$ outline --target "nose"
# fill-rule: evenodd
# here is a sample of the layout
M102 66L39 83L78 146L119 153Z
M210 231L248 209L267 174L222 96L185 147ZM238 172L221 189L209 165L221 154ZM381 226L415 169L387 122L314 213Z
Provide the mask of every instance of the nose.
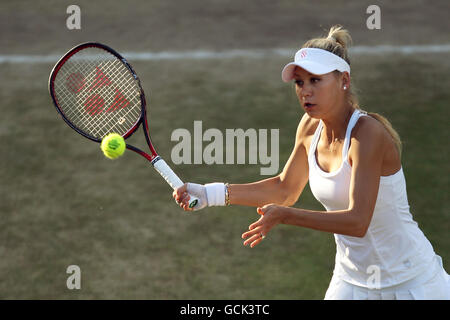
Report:
M311 86L307 84L304 84L300 90L300 97L303 101L304 100L308 97L311 97L312 93L313 90Z

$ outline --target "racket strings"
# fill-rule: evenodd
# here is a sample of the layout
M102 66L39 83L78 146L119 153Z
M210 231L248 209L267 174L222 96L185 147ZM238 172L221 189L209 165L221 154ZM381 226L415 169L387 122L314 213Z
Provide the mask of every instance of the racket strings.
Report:
M141 114L140 88L132 74L124 64L113 55L100 48L90 47L77 52L64 63L56 75L54 83L54 91L59 107L69 121L80 130L93 137L100 139L110 132L116 132L123 135L133 127L139 119Z

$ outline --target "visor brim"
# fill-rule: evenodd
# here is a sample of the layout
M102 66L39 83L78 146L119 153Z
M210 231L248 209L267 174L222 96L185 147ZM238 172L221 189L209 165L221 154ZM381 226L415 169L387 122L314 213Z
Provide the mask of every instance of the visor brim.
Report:
M302 68L311 74L320 75L326 74L335 70L337 70L332 67L325 66L323 65L315 62L309 61L303 61L299 62L293 62L289 63L283 68L282 73L282 80L285 82L289 82L294 79L294 71L296 67L298 67Z

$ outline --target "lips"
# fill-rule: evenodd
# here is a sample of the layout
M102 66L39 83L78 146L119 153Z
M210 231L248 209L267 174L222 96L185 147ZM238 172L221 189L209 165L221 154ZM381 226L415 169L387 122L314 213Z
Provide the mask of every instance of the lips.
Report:
M315 106L315 104L309 103L304 103L304 107L307 108L313 108L311 107Z

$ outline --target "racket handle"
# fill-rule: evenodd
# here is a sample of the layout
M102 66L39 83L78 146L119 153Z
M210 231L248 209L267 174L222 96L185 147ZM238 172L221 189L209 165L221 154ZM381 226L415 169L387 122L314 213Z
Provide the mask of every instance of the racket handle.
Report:
M182 181L173 171L167 164L160 156L157 156L152 162L153 167L158 171L158 172L167 182L170 186L174 189L181 187L184 183ZM190 197L189 204L189 208L193 208L198 202L198 198L191 196Z

